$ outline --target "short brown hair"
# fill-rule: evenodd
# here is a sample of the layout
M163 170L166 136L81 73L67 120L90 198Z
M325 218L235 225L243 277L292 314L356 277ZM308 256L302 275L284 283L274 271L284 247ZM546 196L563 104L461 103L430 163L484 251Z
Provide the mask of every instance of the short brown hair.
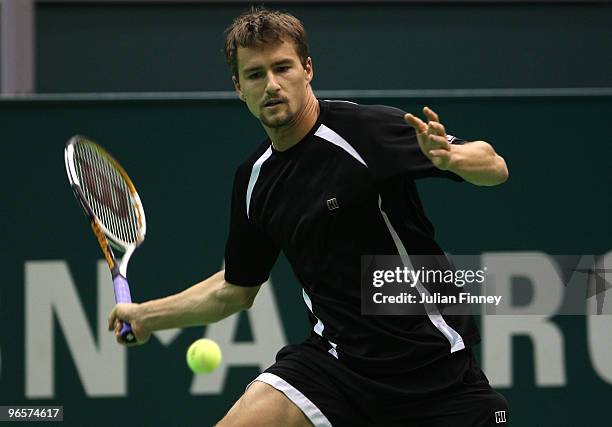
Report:
M291 14L278 11L268 10L262 7L251 7L251 9L237 17L232 24L226 30L225 53L227 62L231 69L233 75L238 79L237 47L253 47L271 43L280 43L284 41L289 41L294 43L299 57L303 66L305 66L309 53L307 34L301 22Z

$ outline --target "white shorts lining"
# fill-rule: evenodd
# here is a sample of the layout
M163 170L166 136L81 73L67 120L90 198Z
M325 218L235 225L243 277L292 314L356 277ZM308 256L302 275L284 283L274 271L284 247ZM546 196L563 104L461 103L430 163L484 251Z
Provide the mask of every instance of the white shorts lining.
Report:
M315 427L332 427L331 423L318 407L298 390L290 384L275 374L264 372L247 385L247 389L254 381L261 381L273 387L284 394L286 396L302 411Z

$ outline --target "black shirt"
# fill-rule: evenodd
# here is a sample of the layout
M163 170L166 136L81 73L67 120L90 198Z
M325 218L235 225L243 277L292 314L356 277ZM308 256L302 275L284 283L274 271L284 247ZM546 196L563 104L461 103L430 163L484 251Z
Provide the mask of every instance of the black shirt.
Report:
M233 190L230 227L225 256L225 279L230 283L241 286L257 286L266 281L281 249L284 253L303 288L303 295L313 329L311 338L332 355L357 370L370 374L412 370L479 341L478 331L471 316L443 316L438 312L429 310L420 316L361 315L361 256L371 254L414 254L443 253L434 240L434 228L423 211L414 180L425 177L445 177L461 182L460 176L438 169L421 152L414 129L403 120L404 112L393 107L360 105L344 101L320 101L320 114L315 125L299 143L284 152L275 151L268 138L236 171ZM449 136L450 143L464 143L459 139Z

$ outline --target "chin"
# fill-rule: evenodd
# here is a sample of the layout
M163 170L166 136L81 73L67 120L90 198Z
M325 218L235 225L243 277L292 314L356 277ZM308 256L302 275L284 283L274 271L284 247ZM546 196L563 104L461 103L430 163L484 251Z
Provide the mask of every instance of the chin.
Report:
M268 118L264 116L263 115L260 119L260 120L264 125L270 128L278 128L287 125L292 119L294 117L288 114L282 117Z

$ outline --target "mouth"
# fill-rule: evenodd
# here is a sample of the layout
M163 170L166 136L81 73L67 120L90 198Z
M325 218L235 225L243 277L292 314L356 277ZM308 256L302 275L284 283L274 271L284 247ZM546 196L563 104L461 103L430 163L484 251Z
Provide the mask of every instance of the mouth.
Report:
M282 104L286 102L284 100L280 98L275 98L277 99L271 99L266 101L263 105L265 107L270 108Z

